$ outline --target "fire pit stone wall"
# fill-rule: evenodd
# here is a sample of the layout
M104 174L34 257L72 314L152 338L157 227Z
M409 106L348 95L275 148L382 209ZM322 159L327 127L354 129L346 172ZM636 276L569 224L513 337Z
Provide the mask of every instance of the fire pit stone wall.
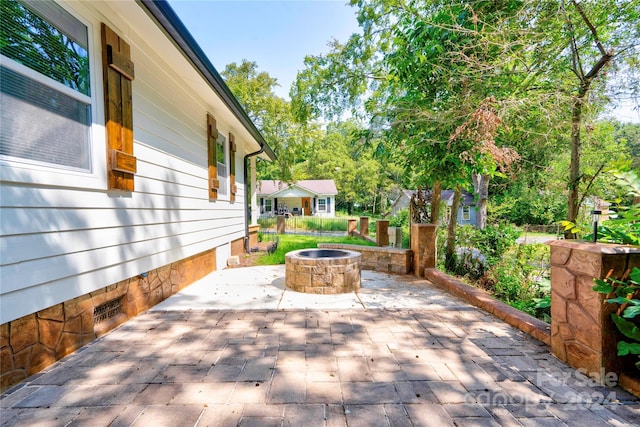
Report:
M285 257L286 273L286 286L295 291L316 294L330 294L347 293L357 291L360 287L361 282L360 269L361 254L355 251L328 249L304 249L287 253Z

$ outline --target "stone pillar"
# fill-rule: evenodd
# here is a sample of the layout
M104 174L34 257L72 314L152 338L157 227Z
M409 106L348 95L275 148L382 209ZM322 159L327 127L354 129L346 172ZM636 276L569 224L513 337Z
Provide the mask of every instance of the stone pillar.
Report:
M277 218L277 234L285 234L285 216L283 215L278 215Z
M348 219L348 229L347 231L350 236L354 234L355 231L356 233L357 227L357 220L355 219Z
M590 243L567 240L548 241L551 248L551 349L553 354L573 367L585 370L586 374L604 384L607 380L611 381L607 374L614 372L619 374L624 367L621 360L617 355L617 341L622 338L610 317L616 305L606 303L607 296L592 290L595 278L603 278L609 275L614 278L621 278L625 272L635 266L640 267L640 248L620 245Z
M368 236L369 232L369 217L363 216L364 217L360 217L360 235L363 237Z
M389 237L388 233L389 221L387 220L376 220L376 246L389 246Z
M436 243L437 233L437 226L433 224L411 224L411 249L413 253L413 265L414 275L418 277L424 277L424 270L427 268L435 268L437 257L437 247Z

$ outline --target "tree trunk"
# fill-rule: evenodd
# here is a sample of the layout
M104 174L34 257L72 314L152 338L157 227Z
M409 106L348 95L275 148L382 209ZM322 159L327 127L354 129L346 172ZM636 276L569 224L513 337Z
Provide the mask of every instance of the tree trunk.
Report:
M472 176L474 186L474 190L477 196L476 207L476 227L479 229L483 229L486 227L487 213L488 187L490 176L486 174L474 174Z
M431 224L438 224L440 205L442 185L441 181L435 181L433 185L433 189L431 203L431 215L430 213Z
M455 188L451 210L451 214L449 219L445 252L445 268L452 269L455 263L455 252L456 232L458 211L459 209L461 197L461 188L458 184Z
M377 191L374 191L373 205L372 208L372 216L375 216L376 208Z
M580 132L582 119L582 109L585 92L581 89L579 94L574 100L572 106L571 141L571 150L570 169L568 203L568 207L567 220L575 224L577 220L580 206L579 205L580 160L581 154L581 136ZM564 234L565 239L573 239L577 238L576 234L571 232L570 230L566 230Z

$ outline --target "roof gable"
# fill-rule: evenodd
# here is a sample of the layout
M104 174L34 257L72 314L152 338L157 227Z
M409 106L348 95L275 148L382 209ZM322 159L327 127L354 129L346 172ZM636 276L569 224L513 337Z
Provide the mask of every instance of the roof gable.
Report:
M320 195L329 196L338 194L337 188L333 179L327 180L300 180L293 183L287 183L277 180L260 180L257 184L257 194L263 196L269 196L277 194L282 194L284 190L292 190L296 188L304 192L313 194L314 195Z

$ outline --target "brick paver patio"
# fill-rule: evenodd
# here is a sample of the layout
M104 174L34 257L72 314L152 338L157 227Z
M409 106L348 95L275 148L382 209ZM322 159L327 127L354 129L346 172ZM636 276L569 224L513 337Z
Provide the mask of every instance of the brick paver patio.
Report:
M206 290L230 308L234 297L243 308L253 298L257 307L244 309L202 309L198 302L162 305L126 323L4 394L2 398L1 425L180 426L485 426L640 425L640 405L638 400L618 387L601 387L550 355L548 347L486 313L419 279L363 271L363 290L355 297L361 307L333 308L329 299L322 308L278 308L291 297L274 278L242 288L228 277L233 273L241 283L256 270L239 269L209 279ZM260 308L261 302L279 300L278 307ZM261 286L262 297L256 298L250 286Z

